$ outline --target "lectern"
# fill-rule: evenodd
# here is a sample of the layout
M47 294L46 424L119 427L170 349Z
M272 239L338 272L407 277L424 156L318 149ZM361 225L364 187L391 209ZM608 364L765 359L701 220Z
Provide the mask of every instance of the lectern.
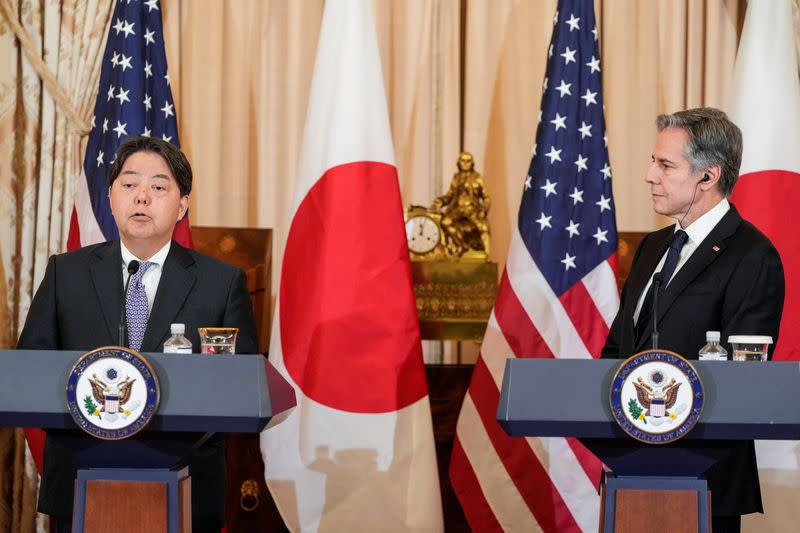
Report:
M606 476L601 490L603 509L599 531L604 533L642 531L643 520L651 524L660 504L659 494L679 497L673 500L679 508L665 513L683 524L694 521L693 531L709 532L710 504L703 473L725 454L724 440L776 439L781 440L800 439L800 364L796 362L744 362L692 361L704 385L705 403L700 419L691 431L679 441L664 445L651 445L638 442L624 433L613 419L609 402L610 383L622 360L532 359L507 360L496 420L510 436L547 436L578 437L612 472ZM668 522L657 522L667 531L676 531Z
M193 448L214 433L256 433L284 418L296 402L293 388L262 355L186 355L153 353L143 354L159 376L161 395L158 409L148 428L128 439L116 441L97 440L79 431L67 409L66 388L68 374L83 352L62 351L0 350L4 368L0 376L0 425L33 427L62 432L63 440L73 447L79 470L75 494L73 532L118 530L126 515L148 520L148 531L180 532L191 531L190 484L182 461Z

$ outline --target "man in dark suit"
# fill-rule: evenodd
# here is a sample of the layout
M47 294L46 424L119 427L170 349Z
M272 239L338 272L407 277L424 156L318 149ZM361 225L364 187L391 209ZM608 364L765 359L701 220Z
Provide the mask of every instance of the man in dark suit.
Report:
M739 215L735 207L727 201L737 180L742 151L742 132L721 110L700 107L657 118L658 135L646 181L650 184L654 211L675 219L675 224L647 235L636 252L630 273L622 291L620 307L602 352L602 357L625 358L652 347L654 274L663 279L658 304L659 348L676 352L689 359L697 359L699 350L706 342L705 331L720 331L723 343L732 334L770 335L777 344L785 287L783 268L777 250L762 233ZM742 514L763 512L753 441L728 441L719 445L730 448L730 454L706 473L712 495L712 526L714 531L739 531Z
M87 350L117 344L123 286L128 264L134 260L140 261L142 300L147 296L148 318L142 334L134 335L128 314L130 347L140 352L159 352L170 335L170 323L184 323L195 352L199 351L198 327L209 326L239 327L236 353L258 353L257 335L244 272L236 267L182 247L171 239L174 226L185 214L192 182L191 167L181 151L167 142L146 137L128 139L120 147L109 172L109 199L121 239L85 247L76 251L51 257L43 280L33 299L18 345L20 349ZM224 524L224 444L221 436L215 436L197 449L188 460L192 482L192 511L194 531L219 531ZM64 439L75 437L74 432L49 432L46 441L38 510L56 517L60 532L70 530L76 466Z

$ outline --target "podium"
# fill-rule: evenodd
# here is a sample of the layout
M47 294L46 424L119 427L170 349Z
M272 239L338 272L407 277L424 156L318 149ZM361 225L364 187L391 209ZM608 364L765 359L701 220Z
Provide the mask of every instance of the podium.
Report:
M0 426L38 427L62 432L62 438L72 449L79 469L76 484L73 520L73 532L120 530L125 516L136 516L146 530L173 533L191 530L191 484L183 460L194 448L216 433L256 433L283 420L297 403L291 386L262 355L192 355L149 353L143 354L154 369L160 381L160 402L155 416L145 430L125 440L109 441L95 439L78 429L67 408L66 395L67 376L84 351L0 350L5 372L0 373Z
M645 525L660 524L664 531L681 531L683 527L703 533L710 530L710 499L703 473L726 454L725 440L800 440L800 365L796 362L743 362L691 361L704 385L705 404L699 421L685 437L671 444L651 445L636 441L622 431L612 417L609 401L611 381L622 360L542 359L507 359L496 419L510 436L577 437L610 469L601 485L601 504L600 531L604 533L646 531ZM654 521L654 514L662 510L666 521Z

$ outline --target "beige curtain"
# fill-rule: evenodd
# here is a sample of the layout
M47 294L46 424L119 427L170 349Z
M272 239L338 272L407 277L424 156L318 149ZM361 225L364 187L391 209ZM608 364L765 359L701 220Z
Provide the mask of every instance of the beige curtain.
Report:
M4 273L0 288L5 297L0 319L0 347L8 348L14 345L26 315L34 290L41 279L49 254L64 251L73 199L74 185L81 171L83 149L82 139L91 120L108 23L113 5L112 0L0 0L3 8L0 18L0 219L3 223L0 233L0 272ZM34 531L37 526L35 507L37 475L20 430L2 429L0 434L0 478L4 481L0 494L0 531ZM46 521L39 516L38 528L46 527Z

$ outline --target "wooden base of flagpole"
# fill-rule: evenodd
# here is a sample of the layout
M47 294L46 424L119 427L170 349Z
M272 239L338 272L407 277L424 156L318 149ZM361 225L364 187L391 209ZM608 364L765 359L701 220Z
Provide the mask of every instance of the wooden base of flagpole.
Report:
M191 508L191 479L188 475L188 468L180 471L153 469L100 469L80 470L76 482L73 522L73 533L131 532L146 531L156 533L190 533L192 529Z
M616 477L607 475L601 486L600 533L656 533L666 531L678 533L707 533L711 531L711 497L705 480L689 478L672 478L658 477L650 478Z

